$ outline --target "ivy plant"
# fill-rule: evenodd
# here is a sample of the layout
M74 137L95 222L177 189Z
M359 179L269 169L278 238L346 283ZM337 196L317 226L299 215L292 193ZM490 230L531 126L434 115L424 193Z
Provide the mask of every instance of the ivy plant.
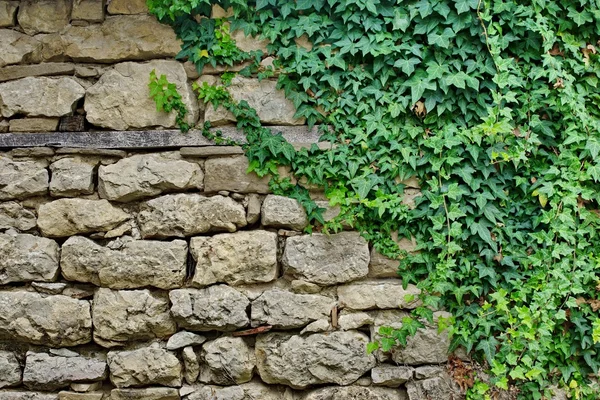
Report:
M199 31L214 4L231 10L228 27L270 40L269 50L279 71L278 84L298 110L295 116L322 127L322 140L333 143L329 149L310 148L297 151L279 135L262 128L256 112L244 102L234 103L223 86L198 88L202 99L230 110L248 139L244 146L252 169L260 175L271 174L273 191L293 196L304 204L313 220L324 222L305 188L279 176L278 167L287 166L300 182L322 186L332 206L340 206L340 215L321 228L332 233L350 223L383 254L399 260L399 273L404 284L416 284L422 291L423 305L398 329L383 329L383 340L371 348L406 344L406 338L432 318L432 309L444 308L455 316L450 329L453 348L462 346L488 367L495 389L517 388L521 399L550 399L550 386L562 386L576 399L596 399L599 395L597 380L600 368L600 194L600 54L600 4L593 0L148 0L151 10L160 20L173 26L180 38L192 37L198 44L215 37ZM402 254L391 235L395 232L419 243L415 254ZM405 182L414 176L420 183L421 195L409 202ZM479 384L469 390L471 399L489 397L487 385ZM203 67L205 60L186 53L181 54ZM311 43L312 49L297 44L300 38Z

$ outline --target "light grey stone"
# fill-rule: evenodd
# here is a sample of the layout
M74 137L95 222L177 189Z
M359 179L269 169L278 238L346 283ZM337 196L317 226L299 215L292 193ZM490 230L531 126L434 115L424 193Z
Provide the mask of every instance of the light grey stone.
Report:
M59 400L101 400L105 397L103 392L87 393L72 392L66 391L62 391L58 393Z
M159 153L135 155L121 160L111 165L99 167L99 185L98 189L100 197L114 201L127 202L157 195L166 191L179 191L193 189L201 190L203 186L203 174L199 164L182 160L180 155L176 151L167 153Z
M291 229L301 231L308 225L308 221L306 212L302 206L297 200L281 196L272 195L268 195L262 203L262 216L261 221L262 225L270 227Z
M0 112L6 119L16 114L28 116L59 117L72 113L76 104L85 94L84 88L74 79L67 77L54 78L42 77L26 77L26 78L0 83Z
M346 386L344 387L329 387L317 389L306 393L300 396L298 400L409 400L405 390L377 387ZM427 398L423 398L419 400L424 400Z
M193 385L194 390L191 394L187 396L186 400L246 400L244 391L241 386L231 386L227 387L207 385Z
M182 349L182 355L184 366L184 377L185 381L189 384L195 383L197 379L200 372L200 366L198 356L194 351L193 347L189 346Z
M119 346L135 340L146 340L167 337L176 332L177 328L175 323L170 314L169 301L166 293L154 292L147 290L130 290L116 291L100 287L95 294L92 310L94 329L94 341L105 347Z
M237 155L243 155L244 151L242 147L238 146L231 146L219 145L217 146L187 147L184 147L179 150L180 154L184 157L199 157L203 158L207 157Z
M398 387L413 378L415 371L413 367L387 365L381 365L372 369L371 372L372 381L374 385L392 387Z
M366 276L368 272L369 253L367 242L356 232L342 232L337 234L328 235L315 233L316 234L291 237L286 240L286 245L282 260L286 276L295 279L300 279L321 285L332 285L351 281Z
M440 375L445 372L445 368L437 365L428 365L424 366L420 366L415 369L415 378L419 380L430 378Z
M11 29L0 29L0 67L3 67L7 65L30 62L39 57L39 53L42 45L37 39Z
M75 70L75 65L71 63L65 63L58 62L54 63L45 63L30 65L21 65L7 66L1 69L0 70L0 82L1 82L19 79L27 77L42 76L67 75L72 75ZM0 3L0 13L2 8L1 1Z
M19 362L16 357L14 353L7 351L0 351L0 389L13 386L17 386L21 383L22 375L21 368ZM1 392L0 393L0 399L1 397Z
M71 19L75 21L85 21L93 23L100 23L104 21L104 10L105 0L74 0L71 15Z
M407 311L399 310L379 310L377 311L371 311L367 313L372 316L373 320L369 325L370 333L372 341L379 341L381 338L379 331L381 327L385 327L400 328L402 325L402 319L410 315ZM382 362L390 361L392 355L388 352L382 352L381 350L377 350L373 353L379 361Z
M276 233L259 230L220 234L209 237L193 237L190 242L190 251L196 263L196 269L193 279L193 285L201 287L221 282L233 285L270 282L278 278L277 249L277 237Z
M340 385L347 385L355 381L375 366L375 359L372 355L368 355L365 350L369 340L366 335L355 331L336 331L329 333L321 333L303 336L280 333L269 333L257 336L256 345L257 365L261 379L267 383L278 383L287 385L297 389L303 389L311 385L329 383L334 383Z
M59 247L56 241L27 234L0 234L0 285L4 285L12 282L20 282L41 281L50 282L55 281L58 276L58 271Z
M337 290L340 306L356 310L383 309L412 309L421 304L418 298L420 291L415 285L410 284L403 290L402 281L398 279L382 279L356 282L341 286L338 286Z
M349 312L343 309L338 318L338 325L339 329L344 330L350 330L357 329L366 325L370 325L374 324L375 319L371 313L363 312Z
M59 199L40 206L38 212L38 226L44 235L50 237L63 237L96 232L106 232L111 230L130 218L129 214L114 206L106 200L64 199Z
M220 386L198 384L188 387L193 391L187 398L187 400L298 400L293 394L291 389L283 386L273 385L267 385L263 383L258 379L239 385L226 387Z
M55 150L51 148L45 147L29 147L25 148L16 148L11 150L10 155L14 158L18 158L23 157L28 158L32 157L46 158L54 156Z
M19 1L0 1L0 28L9 27L13 27L16 23L16 12L19 5Z
M32 389L49 391L67 387L74 382L84 382L103 381L107 376L107 366L106 362L102 360L83 357L67 357L55 356L45 353L28 352L26 357L25 368L23 374L23 381L24 385Z
M169 81L175 83L188 112L184 120L189 124L195 124L199 116L199 110L195 95L187 81L187 77L181 63L175 61L161 60L155 60L148 63L141 63L127 62L115 65L113 69L103 74L99 81L87 90L86 97L84 105L88 122L94 125L117 130L122 130L155 127L176 128L176 112L167 113L163 111L158 111L154 100L149 96L148 81L150 72L155 70L158 77L166 75ZM163 186L168 182L178 184L174 177L170 177L171 181L165 181L163 176ZM138 160L133 160L133 163L125 164L130 168L134 168ZM165 171L161 169L163 175Z
M94 172L97 162L90 159L86 159L71 157L67 157L54 162L50 166L52 176L49 187L51 196L65 196L72 197L81 195L92 194L94 191Z
M409 381L406 385L409 400L420 400L424 399L439 400L449 400L464 399L465 395L460 389L455 381L448 374L444 373L443 375L423 380Z
M251 310L252 326L271 325L277 328L289 329L302 327L314 321L321 319L327 319L335 302L333 299L324 296L311 294L297 294L278 289L265 291L260 297L253 301Z
M7 390L5 391L0 391L0 399L5 400L58 400L58 393L51 393L35 392L15 390Z
M310 333L318 333L330 331L332 327L328 319L321 319L308 324L299 334L304 335Z
M6 157L0 155L0 200L4 200L21 199L34 196L42 195L47 193L49 176L48 172L43 161L14 161Z
M155 238L184 237L207 232L222 231L234 232L239 228L246 226L245 210L242 206L229 197L218 196L208 197L197 194L175 194L158 197L142 203L138 217L142 238Z
M252 194L248 194L248 199L246 219L248 224L252 224L256 223L259 219L261 214L262 200L260 196L256 194L250 193Z
M234 156L232 157L217 157L207 159L205 163L205 179L204 183L206 192L217 192L223 190L240 193L257 193L264 194L269 193L269 185L270 176L260 178L253 172L247 173L249 165L248 160L245 156Z
M38 33L47 33L58 32L64 29L70 23L71 1L67 0L22 0L19 9L17 16L19 24L27 34L32 35Z
M96 391L101 389L103 384L103 382L96 382L92 383L73 383L70 385L70 389L76 392L82 392L80 393L91 392Z
M111 14L143 14L148 13L148 8L145 0L112 0L108 7L108 12Z
M239 384L248 382L252 379L256 361L254 351L242 338L225 336L205 343L200 354L201 367L199 380L204 383L211 383L224 385Z
M172 290L169 294L172 305L171 312L178 325L183 328L198 331L208 331L212 330L227 331L235 330L249 325L249 320L246 310L250 303L246 297L236 290L226 285L217 285L202 289L180 289Z
M120 248L114 250L101 246L89 239L79 236L75 236L70 238L63 244L61 256L61 267L63 275L67 280L82 282L89 282L96 285L116 289L130 289L151 286L163 289L171 289L181 287L184 282L186 274L187 243L182 240L167 241L137 240L126 240Z
M171 352L160 348L148 347L129 351L110 351L108 354L108 363L110 371L110 381L118 388L132 387L154 385L160 385L172 387L180 387L182 383L182 368L180 363L176 356Z
M92 323L89 302L75 299L60 295L47 297L38 293L22 291L0 291L0 340L10 340L53 347L74 346L91 342L91 333Z
M180 396L177 389L161 387L151 387L153 388L135 389L113 389L110 394L110 400L180 400Z
M207 340L206 337L190 332L184 331L180 331L171 336L168 341L166 347L169 350L177 350L185 347L192 346L199 346Z
M59 118L35 117L31 117L29 118L25 118L11 119L9 122L9 130L12 134L12 132L30 133L43 132L53 132L57 130L60 120Z

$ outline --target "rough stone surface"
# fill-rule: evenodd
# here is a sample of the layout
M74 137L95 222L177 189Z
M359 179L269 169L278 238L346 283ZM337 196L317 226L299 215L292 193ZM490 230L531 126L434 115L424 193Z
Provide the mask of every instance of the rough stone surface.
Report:
M200 345L206 341L206 337L191 332L181 331L170 337L168 341L166 346L167 350L178 350L178 349L190 346L196 346Z
M36 227L37 221L35 214L29 210L26 209L18 202L11 201L9 202L0 203L0 230L4 230L13 228L22 231L27 231Z
M0 398L3 400L58 400L58 393L46 393L38 392L20 391L14 390L16 391L0 391Z
M200 366L198 356L194 351L193 347L189 346L182 349L182 357L184 365L184 378L186 382L190 384L194 383L197 379L199 375L200 371Z
M27 77L40 76L67 75L72 74L75 70L74 64L68 63L41 63L43 64L28 65L8 66L0 69L0 82L19 79ZM2 6L0 1L0 11Z
M105 361L78 356L70 357L55 356L45 353L28 352L23 375L23 382L28 388L39 390L55 390L61 388L67 387L74 382L84 382L103 381L107 376L107 365Z
M59 118L33 117L31 118L25 118L11 119L9 122L9 128L10 132L24 132L28 133L43 132L52 132L57 130L60 121Z
M166 350L158 348L148 347L129 351L112 351L108 353L108 363L110 371L110 381L118 388L153 385L161 385L173 387L179 387L182 383L182 370L180 362L174 354Z
M449 353L448 350L450 345L450 341L447 329L439 334L436 327L429 327L427 328L418 330L415 336L408 338L406 347L395 349L392 353L392 358L396 363L410 365L434 364L447 362Z
M44 194L47 192L48 186L49 174L45 167L45 163L40 161L14 161L6 157L0 155L0 200L20 199Z
M366 325L373 325L375 320L372 313L364 312L347 312L346 310L342 310L342 312L338 318L338 325L339 329L346 330L350 330L357 329Z
M101 197L114 201L126 202L157 195L165 191L196 189L202 190L204 177L200 166L196 163L184 161L176 151L169 153L159 153L144 155L137 155L123 159L114 164L99 167L99 185L98 190Z
M270 125L304 125L306 120L294 118L295 108L292 102L285 98L284 91L276 89L276 80L265 80L261 81L237 76L232 81L228 90L236 101L246 100L250 106L256 110L261 122ZM231 114L222 108L215 109L211 106L207 106L205 114L205 120L212 122L214 126L226 124L235 121L235 117Z
M369 253L367 242L356 232L342 232L334 235L317 234L298 236L288 238L282 260L286 276L322 285L331 285L351 281L366 276L368 272Z
M45 236L54 237L62 237L95 232L106 232L117 227L123 222L130 219L130 215L118 208L112 205L106 200L64 199L59 199L43 205L39 207L38 214L38 226Z
M19 9L17 17L19 24L27 34L32 35L38 33L47 33L58 32L64 29L70 23L71 1L67 0L22 0Z
M388 388L374 387L349 386L345 387L329 387L313 390L301 396L299 400L408 400L406 392L402 390ZM427 398L422 398L419 400L424 400Z
M29 62L38 57L39 52L42 44L37 40L29 36L10 29L0 29L0 67L13 64L19 64L23 62Z
M345 307L356 310L383 309L411 309L417 307L420 303L418 300L419 291L416 286L409 284L405 290L402 286L402 281L398 279L387 279L383 280L373 280L357 282L337 287L337 291L341 308Z
M251 315L253 326L268 325L285 329L302 327L312 322L323 318L327 319L335 302L333 299L325 296L310 294L296 294L278 289L264 291L262 295L252 302Z
M97 83L88 89L84 105L87 119L92 125L118 130L122 130L153 127L159 127L172 128L176 127L175 118L176 112L167 113L162 111L157 111L155 101L149 96L148 85L149 74L152 70L156 71L157 76L166 75L171 83L175 83L188 112L185 121L193 125L198 119L199 113L196 97L187 81L187 77L181 63L175 61L161 60L156 60L148 63L141 63L127 62L115 65L113 69L106 72ZM135 166L139 159L135 159L129 164L130 168Z
M87 282L100 286L116 289L128 289L152 286L163 289L170 289L182 287L186 273L187 244L184 240L164 241L149 241L128 240L118 249L113 250L102 246L87 238L76 236L68 239L62 246L61 263L62 272L65 278L72 281Z
M268 195L262 203L262 214L261 223L265 226L290 229L302 231L307 226L308 222L306 212L302 206L297 200L286 197L273 195Z
M142 238L152 238L183 237L213 231L224 231L233 232L246 225L245 211L243 206L228 197L219 196L207 197L197 194L175 194L159 197L142 203L138 217Z
M94 170L97 163L95 161L72 157L67 157L54 162L49 166L52 173L52 178L49 186L51 195L56 196L76 196L84 194L92 194L94 191Z
M369 277L376 278L394 278L398 277L398 272L399 260L394 260L383 255L373 248L371 252L371 255L369 267ZM408 252L413 252L416 248L416 241L403 238L397 241L399 249Z
M85 94L85 90L78 82L71 78L65 77L58 78L38 77L27 77L25 78L7 82L0 84L0 113L6 118L11 117L16 114L31 116L59 117L72 113L76 104Z
M71 15L71 19L75 21L85 21L94 23L103 22L104 20L104 8L105 0L74 0Z
M406 385L409 400L420 400L424 399L441 400L445 400L464 399L464 395L454 380L449 375L444 373L443 375L423 380L413 381L409 381Z
M73 346L90 342L92 325L89 302L74 299L64 296L53 296L47 297L37 293L21 291L0 291L0 340L11 340L54 347Z
M20 385L21 381L21 370L20 365L17 359L13 353L8 351L0 351L0 389L12 386Z
M246 217L248 224L253 224L258 221L260 217L262 204L262 199L260 195L254 194L248 194L248 199L247 212Z
M256 345L257 365L261 379L267 383L279 383L288 385L294 388L302 389L314 384L333 383L341 385L347 385L355 381L368 371L375 366L375 358L371 355L367 355L365 349L369 340L366 335L355 331L338 331L326 334L314 334L304 337L281 333L271 333L257 336Z
M277 237L276 233L259 230L245 231L228 234L220 234L209 237L195 237L190 240L190 251L196 262L196 270L193 280L193 284L200 287L219 282L223 282L233 285L268 282L275 280L278 276L277 255Z
M260 193L265 194L269 192L269 177L260 178L254 173L247 174L246 172L249 166L248 159L244 156L236 156L232 157L221 157L207 159L205 165L205 192L216 192L224 190L240 193Z
M11 282L24 282L37 281L50 282L55 280L58 276L58 271L59 247L55 241L27 234L0 234L0 285L4 285Z
M397 387L413 378L415 372L413 368L404 366L382 365L372 369L371 376L373 384L382 386Z
M172 305L171 312L180 327L191 330L202 331L216 330L223 331L230 331L245 327L250 323L246 310L250 304L247 298L235 289L224 285L216 285L203 289L181 289L173 290L169 294Z
M243 155L244 153L242 147L238 146L224 146L214 146L192 147L184 147L180 149L180 154L185 157L199 157L203 158L206 157L238 155Z
M111 14L142 14L148 12L148 8L145 0L112 0L108 7L108 12Z
M242 338L230 337L222 337L204 344L200 355L201 365L202 366L199 379L201 382L228 385L249 382L252 378L256 362L254 351Z
M113 389L110 394L110 400L180 400L180 398L178 390L173 388L156 388L132 389Z
M82 393L74 392L62 391L58 393L59 397L59 400L101 400L104 398L104 394L102 392L88 393Z
M415 378L419 380L425 379L440 375L445 372L445 367L430 365L426 365L428 366L423 366L415 368Z
M19 1L0 1L0 28L11 27L15 25L16 21L16 12L19 5Z

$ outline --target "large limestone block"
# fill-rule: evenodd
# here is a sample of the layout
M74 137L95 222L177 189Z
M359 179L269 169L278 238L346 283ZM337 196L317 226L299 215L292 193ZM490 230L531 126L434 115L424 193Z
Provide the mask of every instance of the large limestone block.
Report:
M329 297L312 294L297 294L278 289L264 291L262 295L252 302L251 314L252 326L259 326L264 324L286 329L302 327L316 320L328 318L335 301Z
M176 356L171 352L160 348L150 347L127 351L110 351L108 354L108 363L110 371L110 381L118 388L132 387L154 385L160 385L174 387L180 387L182 383L182 368L180 363Z
M67 387L72 383L79 383L99 381L106 379L107 375L107 365L105 361L97 359L88 358L76 355L66 357L53 355L45 353L30 352L27 353L25 367L23 375L23 383L31 389L52 391L60 388Z
M56 78L40 77L27 77L22 79L6 82L0 84L0 112L6 119L16 114L31 116L61 117L72 113L78 101L83 98L85 94L85 90L78 82L71 78L67 77Z
M49 185L51 195L56 196L63 196L72 197L84 194L92 194L94 191L94 173L97 162L92 160L88 160L75 157L67 157L54 162L49 166L52 173L52 177Z
M167 153L157 153L145 155L137 155L123 159L114 164L99 167L99 190L100 197L115 201L126 202L157 195L165 191L179 191L191 189L201 190L203 186L203 172L198 164L182 160L178 152L171 152Z
M73 0L73 8L71 14L71 19L74 21L85 21L93 23L98 23L104 21L104 12L105 0Z
M0 200L22 199L28 197L36 196L46 194L48 186L49 175L44 162L40 161L14 161L4 156L0 156Z
M68 280L80 282L89 282L96 285L116 289L128 289L152 286L163 289L170 289L182 287L186 274L187 244L184 240L175 240L170 242L160 241L144 241L130 240L123 243L122 247L114 250L100 245L87 238L76 236L70 238L63 244L61 256L61 267L63 276Z
M74 346L91 342L91 335L92 322L89 302L75 299L60 295L47 297L37 293L21 291L1 291L0 296L0 340L11 340L53 347L63 347Z
M302 206L297 200L282 196L268 195L262 203L262 216L261 221L262 225L271 227L297 230L301 231L308 225L308 221L305 209Z
M57 53L76 61L85 62L113 63L130 60L145 60L161 58L173 58L180 50L180 44L171 26L161 24L153 17L148 15L130 16L129 15L107 17L104 23L85 26L72 26L59 38L52 38L53 41L59 40ZM148 80L148 74L143 78Z
M269 192L269 176L260 178L253 172L247 173L249 165L248 160L245 156L237 156L233 157L220 157L207 159L205 163L205 179L204 183L206 192L216 192L224 190L241 193L260 193L265 194Z
M443 375L423 380L410 381L406 385L409 400L433 399L438 400L446 400L463 399L466 397L458 385L455 380L446 373L441 374Z
M27 234L0 234L0 285L4 285L12 282L28 282L33 281L50 282L55 281L58 276L58 272L59 246L55 241Z
M223 331L232 331L249 325L249 319L246 310L250 303L246 296L226 285L216 285L203 289L179 289L173 290L169 294L172 305L171 312L179 326L189 330L202 331L218 330Z
M39 52L41 48L41 44L37 39L10 29L0 29L0 67L13 64L19 64L23 62L28 62L32 61L39 56Z
M195 237L191 239L190 244L191 254L197 263L193 282L194 286L207 286L218 282L222 282L233 285L270 282L278 278L277 251L277 233L259 230L254 231L244 231L228 234L220 234L210 237Z
M350 386L344 387L329 387L317 389L300 396L299 400L409 400L406 391L397 389L374 387ZM428 399L424 397L419 399L421 400Z
M16 13L19 5L19 1L13 1L9 0L9 1L4 0L0 2L0 28L11 27L15 25L16 19Z
M118 208L112 205L106 200L64 199L60 199L49 203L43 204L38 211L38 226L43 234L50 237L63 237L81 234L97 232L106 232L115 228L123 222L130 219L130 215Z
M222 231L233 232L247 224L244 207L229 197L218 196L208 197L197 194L172 194L149 200L141 204L138 220L143 238L155 238L184 237L207 232Z
M21 0L17 18L20 26L27 34L32 35L38 33L49 33L58 32L66 28L70 21L71 7L71 0Z
M3 400L59 400L57 393L30 392L28 391L12 391L8 390L6 391L0 391L0 398Z
M143 14L148 12L148 8L146 4L146 0L112 0L108 7L108 12L111 14Z
M155 69L157 76L166 75L168 80L176 85L188 112L185 118L186 122L193 125L198 120L199 110L195 95L187 81L187 77L181 63L175 61L161 60L157 60L147 63L141 63L127 62L116 65L113 69L106 72L97 83L88 89L84 105L87 120L94 125L117 130L137 129L153 127L176 128L176 112L167 113L163 111L157 111L155 102L149 95L148 83L150 72ZM135 159L129 165L134 165L139 160Z
M247 101L250 106L256 110L261 122L270 125L304 125L305 121L304 118L294 118L296 111L293 103L286 98L283 91L276 89L277 82L273 80L264 80L260 81L256 79L246 78L237 75L232 81L228 89L234 100L239 101L243 100ZM216 109L212 106L207 106L205 113L205 120L209 121L215 125L221 125L236 121L235 117L230 113L221 107Z
M14 353L7 351L0 351L0 389L12 386L18 386L21 382L21 368L19 362L16 357ZM0 398L2 398L1 395L2 392L0 392Z
M398 279L382 279L356 282L341 286L338 286L337 290L340 306L356 310L383 309L412 309L416 307L420 304L418 297L420 290L414 285L410 284L403 290L402 281Z
M254 351L242 338L236 337L222 337L204 344L200 356L201 364L201 368L199 380L205 383L211 383L225 385L239 384L248 382L252 379L256 361Z
M131 389L113 389L110 394L110 400L180 400L179 391L174 388L161 388L155 387L157 388Z
M356 232L342 232L330 235L317 234L298 236L288 238L282 260L285 271L285 275L296 279L300 279L321 285L332 285L358 279L367 275L368 271L369 256L368 243Z
M303 389L311 385L329 383L334 383L340 385L347 385L355 381L375 366L375 357L366 353L366 346L369 341L367 336L356 331L336 331L328 334L314 334L306 336L302 336L280 333L271 333L257 336L256 351L258 371L262 380L267 383L280 383L299 389Z
M109 289L101 288L96 291L92 309L94 329L94 340L105 347L119 346L134 340L146 340L166 337L176 332L176 325L170 314L168 297L165 293L153 292L146 290L115 291Z

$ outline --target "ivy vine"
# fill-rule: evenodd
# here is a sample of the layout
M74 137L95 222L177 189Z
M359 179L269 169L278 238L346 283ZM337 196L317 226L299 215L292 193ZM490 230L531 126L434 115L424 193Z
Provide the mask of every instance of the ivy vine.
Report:
M380 346L387 348L402 343L431 316L431 308L443 308L453 313L452 346L463 346L489 367L495 388L517 387L521 399L550 399L550 385L565 387L575 399L597 399L600 364L600 156L600 54L600 5L598 0L169 0L148 0L151 11L163 22L171 24L184 43L181 56L197 63L199 70L206 64L254 61L243 73L256 73L262 54L235 52L227 32L224 42L216 37L229 29L268 39L280 87L297 108L297 116L324 127L321 138L334 144L328 151L314 147L297 151L281 137L261 127L255 111L244 102L234 103L224 87L197 87L203 100L230 110L247 136L246 152L252 169L260 175L273 174L272 190L299 198L313 219L323 222L306 189L278 175L279 166L288 166L299 181L323 187L331 205L341 206L341 214L322 228L334 232L350 223L383 254L399 259L399 273L404 283L415 283L422 289L424 305L398 330L385 330ZM392 233L418 241L418 252L403 255L392 238ZM414 176L420 181L422 195L410 202L405 199L406 180ZM218 23L208 18L215 3L231 11L232 16ZM468 395L474 399L491 395L487 388L477 384ZM313 44L311 50L297 44L299 37Z

